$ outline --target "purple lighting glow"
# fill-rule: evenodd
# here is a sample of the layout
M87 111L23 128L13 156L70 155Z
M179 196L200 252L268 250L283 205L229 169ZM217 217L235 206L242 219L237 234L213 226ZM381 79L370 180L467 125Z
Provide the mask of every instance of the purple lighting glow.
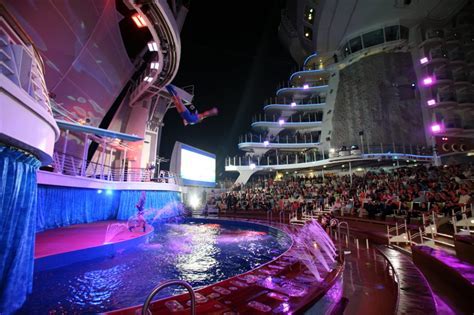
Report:
M427 101L427 105L430 106L432 106L436 104L436 101L433 99L431 99Z
M427 77L423 79L423 84L427 86L431 85L435 82L434 81L432 77Z
M420 59L420 64L424 64L428 62L428 58L426 57L424 57Z
M442 128L440 124L434 123L436 124L431 125L431 127L430 128L433 133L438 133L442 131Z

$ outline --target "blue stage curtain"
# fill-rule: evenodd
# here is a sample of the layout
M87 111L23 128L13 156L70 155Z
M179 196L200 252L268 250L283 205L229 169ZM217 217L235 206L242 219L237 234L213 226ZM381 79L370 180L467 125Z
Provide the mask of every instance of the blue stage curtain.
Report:
M136 214L137 210L136 205L140 198L141 191L121 191L120 202L117 218L119 220L128 220L132 216ZM146 196L145 209L153 208L155 209L159 209L172 202L177 202L181 200L179 192L165 191L146 191Z
M9 314L21 307L32 288L34 257L34 243L35 231L37 190L36 179L36 171L40 165L39 160L32 156L16 150L0 145L0 314Z
M88 223L98 221L116 219L120 195L120 191L89 189L41 185L39 185L38 192L38 202L37 231L41 231L54 228L76 224Z

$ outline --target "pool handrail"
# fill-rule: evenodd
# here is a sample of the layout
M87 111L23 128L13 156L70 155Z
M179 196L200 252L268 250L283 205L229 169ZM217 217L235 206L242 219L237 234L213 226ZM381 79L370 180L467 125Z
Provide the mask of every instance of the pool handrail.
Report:
M152 313L149 309L149 305L156 294L164 288L175 284L183 286L187 289L191 297L191 315L195 315L195 302L196 296L195 298L195 293L192 287L188 282L181 280L169 280L162 283L161 283L153 289L147 297L144 304L143 303L142 311L142 315L147 315Z

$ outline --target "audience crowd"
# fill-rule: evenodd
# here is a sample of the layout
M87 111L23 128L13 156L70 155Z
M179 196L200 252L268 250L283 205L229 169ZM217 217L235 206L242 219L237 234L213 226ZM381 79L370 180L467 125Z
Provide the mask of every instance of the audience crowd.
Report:
M305 211L320 210L343 211L348 214L359 215L367 214L370 219L376 216L384 218L389 215L397 214L406 216L408 220L413 217L419 216L423 213L450 216L453 212L459 214L463 211L470 211L472 198L472 167L468 165L453 165L437 167L420 165L416 167L406 167L394 169L390 171L379 170L368 172L362 175L343 176L331 175L316 177L307 177L303 176L284 178L278 181L268 177L258 177L245 185L234 185L228 192L224 193L218 198L218 205L221 211L252 210L256 209L278 211Z

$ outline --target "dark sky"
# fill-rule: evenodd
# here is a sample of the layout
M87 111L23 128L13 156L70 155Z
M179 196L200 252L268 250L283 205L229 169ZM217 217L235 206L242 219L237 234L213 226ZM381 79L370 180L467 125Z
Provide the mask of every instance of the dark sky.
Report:
M278 38L278 27L280 20L280 11L285 1L268 0L250 1L246 0L229 2L207 1L192 1L181 35L181 61L178 73L173 83L178 86L194 85L195 89L194 105L201 111L218 106L219 115L205 120L200 124L184 126L175 109L170 110L165 117L165 126L161 141L160 156L170 158L175 141L179 141L213 153L217 155L217 173L218 179L224 170L224 158L229 155L241 154L238 149L238 136L250 130L251 116L262 110L264 100L275 95L277 83L288 80L291 71L296 65L286 48L282 46Z

